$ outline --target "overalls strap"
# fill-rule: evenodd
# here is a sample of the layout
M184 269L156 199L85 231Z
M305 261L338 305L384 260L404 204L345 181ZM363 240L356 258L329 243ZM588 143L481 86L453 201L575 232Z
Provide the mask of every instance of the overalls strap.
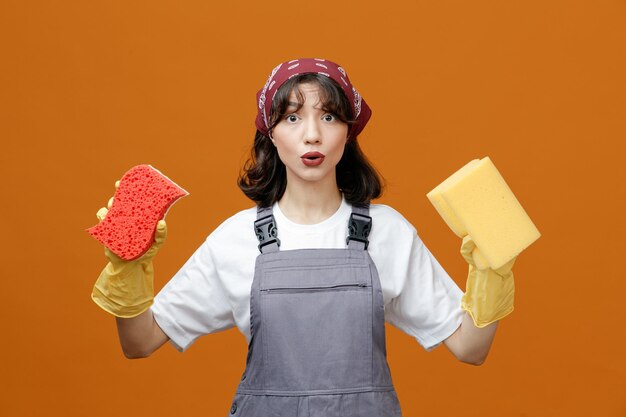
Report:
M352 249L367 250L368 244L368 237L371 231L372 225L372 220L369 214L369 203L361 206L353 205L348 227L348 235L346 241L348 248ZM257 206L257 219L254 223L255 232L259 241L258 249L262 253L278 252L280 243L277 230L276 222L272 212L272 207L263 207Z
M348 229L348 236L346 240L349 249L354 249L367 250L368 244L368 237L371 231L372 225L372 220L369 214L369 203L362 206L353 206L352 213L349 220Z
M272 207L263 207L257 206L257 219L254 223L255 232L259 241L258 249L262 253L278 252L280 244L280 241L277 236L277 229L275 220L272 211Z

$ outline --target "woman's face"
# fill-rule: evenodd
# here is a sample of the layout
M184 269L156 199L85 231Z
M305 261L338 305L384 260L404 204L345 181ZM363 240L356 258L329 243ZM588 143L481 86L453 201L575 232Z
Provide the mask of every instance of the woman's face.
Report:
M271 135L281 161L285 164L288 183L303 181L309 182L328 181L336 185L335 168L342 156L347 139L348 125L337 118L334 114L324 111L319 96L319 86L314 83L305 83L298 85L304 99L303 106L296 112L298 102L296 94L292 90L289 100L289 105L286 114L274 128Z

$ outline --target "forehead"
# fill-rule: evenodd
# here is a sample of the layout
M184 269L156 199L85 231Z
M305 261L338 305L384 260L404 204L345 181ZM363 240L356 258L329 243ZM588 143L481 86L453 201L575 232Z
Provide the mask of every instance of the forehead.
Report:
M302 83L295 86L291 91L288 98L289 99L288 106L291 107L299 107L299 102L298 91L300 92L301 98L304 103L308 102L308 104L314 106L318 105L321 101L320 96L321 89L319 85L315 83Z

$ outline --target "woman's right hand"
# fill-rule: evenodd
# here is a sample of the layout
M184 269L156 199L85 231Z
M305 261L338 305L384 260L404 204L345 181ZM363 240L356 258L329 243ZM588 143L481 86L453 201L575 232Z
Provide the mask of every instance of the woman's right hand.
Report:
M153 302L154 296L154 269L152 263L152 259L165 240L167 232L166 223L162 220L157 223L154 242L147 252L137 259L129 261L124 260L105 247L105 254L110 262L105 266L96 282L92 291L92 299L104 310L120 318L130 318L135 317L149 309ZM102 222L113 202L113 198L110 198L106 208L98 210L97 216ZM116 187L120 186L118 181Z

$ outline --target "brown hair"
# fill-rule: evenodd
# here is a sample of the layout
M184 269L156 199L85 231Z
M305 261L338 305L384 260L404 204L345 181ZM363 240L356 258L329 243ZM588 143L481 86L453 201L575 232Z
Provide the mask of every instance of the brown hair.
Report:
M262 207L269 207L281 198L286 188L287 183L286 170L271 139L257 130L250 156L238 178L238 184L245 195ZM381 196L384 187L382 177L368 160L360 148L356 137L350 137L350 131L343 155L336 167L337 186L344 195L346 201L353 205L362 205ZM324 110L334 114L343 122L348 124L349 128L354 124L353 111L342 89L329 77L312 73L304 73L291 78L280 87L273 100L270 117L270 133L286 114L290 95L294 90L298 103L298 110L304 105L304 98L297 85L305 83L316 83L320 88L320 99Z

